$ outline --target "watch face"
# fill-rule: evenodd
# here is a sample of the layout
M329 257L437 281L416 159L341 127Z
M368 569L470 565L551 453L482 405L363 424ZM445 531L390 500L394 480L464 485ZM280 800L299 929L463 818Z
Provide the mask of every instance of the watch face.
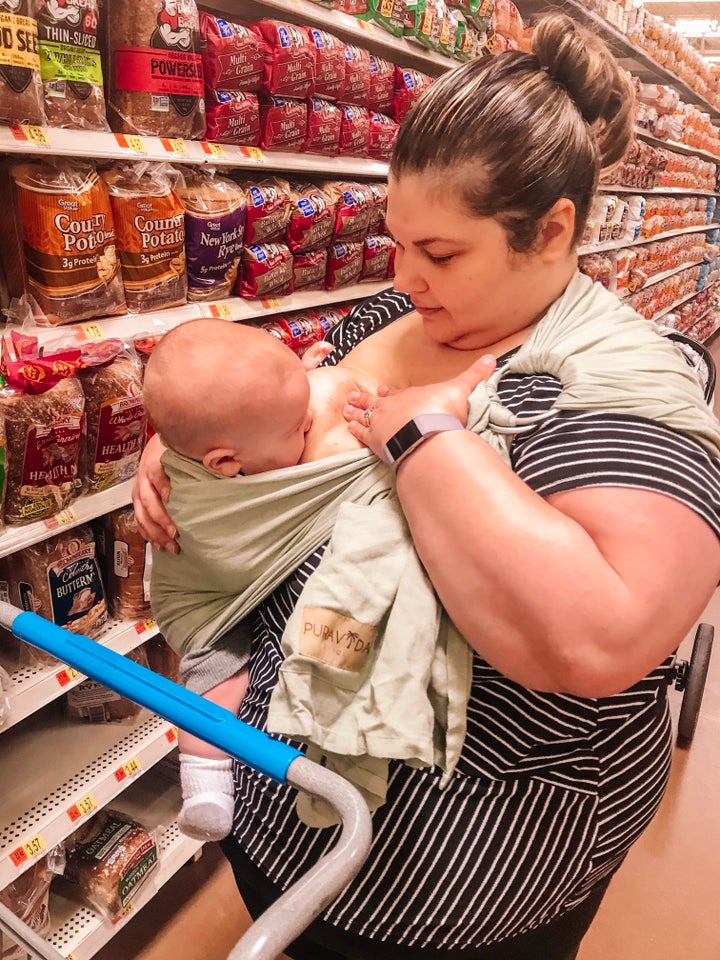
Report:
M386 449L391 462L395 462L415 444L423 435L414 418L407 423L389 439L386 445Z

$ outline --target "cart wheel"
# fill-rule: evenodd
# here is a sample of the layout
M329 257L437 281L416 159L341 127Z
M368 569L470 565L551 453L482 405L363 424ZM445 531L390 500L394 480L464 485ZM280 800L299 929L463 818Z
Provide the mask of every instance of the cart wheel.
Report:
M709 667L714 635L714 627L704 623L698 626L689 663L685 661L678 662L678 674L675 683L676 689L684 691L678 723L677 744L681 747L688 747L693 738L700 710Z

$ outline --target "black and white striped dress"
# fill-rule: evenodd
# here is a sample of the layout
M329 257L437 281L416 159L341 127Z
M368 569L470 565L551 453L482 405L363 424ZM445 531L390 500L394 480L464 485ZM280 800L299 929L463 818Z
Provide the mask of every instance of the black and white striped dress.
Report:
M437 949L480 947L536 928L580 903L597 882L611 873L654 814L666 785L670 760L670 726L666 700L668 662L625 693L600 700L529 691L508 680L475 655L466 741L456 774L446 790L439 791L437 770L414 770L399 762L392 763L387 803L374 816L373 850L360 875L322 917L350 933L404 945ZM626 486L663 492L689 505L720 533L720 469L694 440L651 422L616 414L563 414L514 442L511 453L514 471L540 495L588 485ZM335 831L307 829L295 816L294 792L238 765L235 838L272 882L286 888L334 843ZM285 622L303 585L323 554L320 549L257 610L249 689L239 716L262 729L282 655L280 642ZM358 306L333 333L336 363L359 341L412 308L405 297L390 291ZM558 381L547 375L513 375L501 379L500 396L506 406L524 417L548 409L559 391Z

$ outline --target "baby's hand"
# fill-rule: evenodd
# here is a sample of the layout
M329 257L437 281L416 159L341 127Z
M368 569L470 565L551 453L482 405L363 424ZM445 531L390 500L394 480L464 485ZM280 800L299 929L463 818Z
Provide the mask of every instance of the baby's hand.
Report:
M306 370L311 370L319 366L325 358L331 354L335 349L333 345L324 341L320 341L313 344L306 350L301 359Z

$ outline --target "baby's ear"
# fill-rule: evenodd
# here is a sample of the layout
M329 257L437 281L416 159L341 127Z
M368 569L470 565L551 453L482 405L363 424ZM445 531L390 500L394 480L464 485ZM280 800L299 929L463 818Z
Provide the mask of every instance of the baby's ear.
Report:
M335 350L334 345L324 341L320 341L313 344L306 350L301 359L306 370L310 370L316 367L328 356Z
M202 461L206 469L219 476L229 478L234 477L242 472L242 465L238 455L235 450L224 448L216 448L205 454Z

